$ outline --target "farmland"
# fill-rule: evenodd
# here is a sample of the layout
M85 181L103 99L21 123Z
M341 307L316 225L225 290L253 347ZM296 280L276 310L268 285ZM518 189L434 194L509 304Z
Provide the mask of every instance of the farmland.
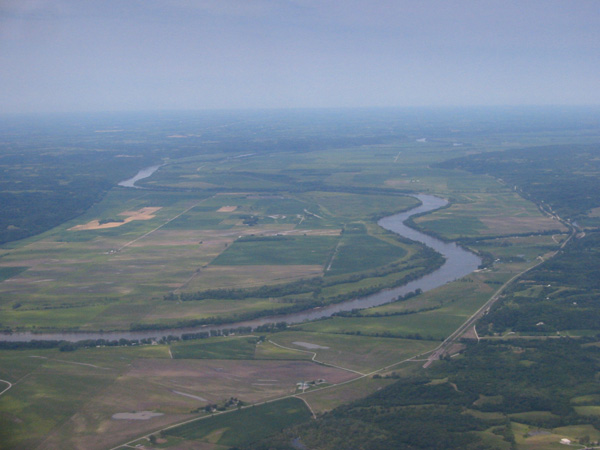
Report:
M595 367L596 333L594 297L597 237L593 227L596 209L578 211L587 234L556 253L571 236L571 228L515 185L518 181L473 169L485 155L530 146L576 142L588 146L599 133L594 128L584 135L567 127L556 131L500 131L483 123L459 131L453 118L420 121L409 115L365 115L342 130L303 116L258 127L256 117L214 132L200 116L182 122L183 133L165 123L153 131L97 136L97 145L119 147L121 157L109 152L101 160L110 168L133 158L139 165L124 164L94 198L84 209L4 244L0 250L0 325L4 330L41 332L157 329L157 339L143 342L115 341L77 347L61 343L0 350L0 377L13 385L0 396L0 448L110 448L128 443L167 448L258 448L262 445L289 445L290 426L305 445L328 449L319 439L354 422L367 439L404 444L423 423L433 424L431 436L445 436L459 448L482 444L486 448L511 448L540 448L564 437L597 439L598 391L575 356ZM349 311L318 321L210 337L199 328L194 340L168 337L170 327L224 323L279 314L326 306L398 285L440 266L439 256L376 225L380 218L418 206L417 193L433 194L449 200L447 207L411 219L416 228L445 240L456 240L482 257L483 267L465 277L378 307ZM422 360L503 287L500 300L470 333L481 344L456 343L451 354L424 371ZM558 354L570 362L565 392L557 394L551 380L534 390L546 404L523 397L545 373ZM503 385L506 397L485 384L492 371L523 378L520 386ZM115 183L154 163L161 166L153 175L138 182L139 189L119 187ZM57 154L69 154L67 125L51 136ZM367 421L360 411L371 411L373 420L390 411L386 428ZM582 345L555 339L557 335L574 336ZM550 433L523 437L538 426ZM311 420L312 413L331 412L323 419ZM147 153L131 141L152 144ZM503 284L520 274L526 274L504 289ZM394 434L395 426L407 431L403 437ZM35 158L25 173L36 173ZM552 165L562 179L573 179ZM342 438L330 445L346 446ZM194 137L203 132L212 139Z

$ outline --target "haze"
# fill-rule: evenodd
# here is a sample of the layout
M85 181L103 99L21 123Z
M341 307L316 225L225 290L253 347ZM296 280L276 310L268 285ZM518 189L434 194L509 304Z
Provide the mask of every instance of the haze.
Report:
M70 111L96 111L243 108L502 105L600 104L600 7L598 1L502 1L284 0L163 0L5 0L0 3L0 101L3 113Z

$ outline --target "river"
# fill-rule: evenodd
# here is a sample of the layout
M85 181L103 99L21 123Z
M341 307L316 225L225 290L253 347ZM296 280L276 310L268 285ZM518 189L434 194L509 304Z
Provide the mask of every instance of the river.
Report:
M440 268L418 279L396 288L383 290L375 294L324 307L301 312L215 326L205 326L201 327L140 331L49 333L36 334L28 332L15 332L11 334L0 335L0 341L22 342L32 340L62 340L74 342L87 339L104 339L117 340L123 338L128 340L150 338L158 338L169 335L177 336L186 333L241 327L256 327L264 324L284 321L291 324L328 317L338 312L367 308L382 305L394 301L397 297L420 289L425 292L462 277L474 271L481 263L481 258L453 243L448 243L422 233L403 224L410 216L439 209L447 204L446 200L430 195L415 195L423 204L408 211L383 218L377 223L382 227L409 239L420 242L432 248L443 255L446 261ZM145 177L143 176L133 181L130 187L138 180ZM142 171L135 177L126 181L132 181L142 173Z
M141 170L133 177L118 183L119 186L132 188L143 189L143 188L136 186L135 187L135 183L140 180L149 177L161 167L160 165L148 167Z

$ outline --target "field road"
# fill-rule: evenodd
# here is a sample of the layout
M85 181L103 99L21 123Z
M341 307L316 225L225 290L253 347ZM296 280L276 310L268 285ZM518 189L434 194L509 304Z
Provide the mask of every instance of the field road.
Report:
M124 249L136 242L144 238L153 233L184 214L188 212L206 200L207 199L203 199L183 211L175 216L169 219L165 222L159 226L153 229L139 237L125 244L116 250L116 252L120 252Z
M3 389L0 393L0 397L2 395L10 389L13 385L12 383L6 380L0 380L0 382L5 383L8 385L7 387Z

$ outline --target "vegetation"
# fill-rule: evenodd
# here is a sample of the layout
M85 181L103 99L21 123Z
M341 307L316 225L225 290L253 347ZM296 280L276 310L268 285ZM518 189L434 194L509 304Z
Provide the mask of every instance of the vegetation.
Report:
M188 440L195 440L230 446L239 446L248 445L272 435L293 424L301 423L309 420L311 416L310 412L301 399L289 398L280 401L244 408L233 413L223 414L207 419L193 422L164 431L164 435L182 437Z
M483 317L477 328L482 334L499 333L510 331L539 334L567 333L571 330L600 330L600 325L596 319L600 313L600 283L597 277L597 269L600 265L600 232L588 232L584 238L577 239L562 252L551 260L531 271L516 284L506 291L502 302L497 304L494 309L494 314Z
M600 206L600 202L596 194L600 188L600 159L600 148L597 144L591 145L576 145L570 144L518 149L469 156L440 163L439 167L467 170L476 173L489 174L501 179L509 186L513 186L526 197L538 203L544 202L562 216L576 219L583 216L592 209Z
M182 343L171 346L172 358L181 359L241 359L253 359L258 338L253 337L241 338L218 342L211 342L212 340L205 342Z
M419 205L408 193L430 193L449 199L448 207L413 219L414 225L443 239L458 240L484 257L485 268L437 289L416 292L377 308L344 312L330 319L290 326L280 318L257 328L239 327L219 331L188 330L179 338L167 335L160 340L95 339L74 343L59 340L0 344L0 379L13 384L0 398L0 448L110 448L130 442L158 447L214 446L219 448L506 449L556 448L563 437L586 444L600 440L598 373L597 277L600 215L597 194L599 132L590 113L558 114L464 111L445 114L424 110L418 114L401 111L167 114L161 118L128 114L105 117L48 119L44 129L16 117L2 123L0 202L5 223L0 223L0 328L7 331L148 330L227 323L320 307L402 284L440 267L441 256L379 228L377 219ZM515 280L465 340L425 370L422 360L514 276L542 262ZM145 167L162 162L160 170L136 184L145 189L124 189L115 185ZM119 420L114 414L153 413L149 420ZM266 400L300 395L319 416L314 422L305 403L296 397L262 405ZM572 232L567 219L579 226L578 233L553 257ZM302 395L296 386L305 381L311 387ZM199 419L161 432L172 424ZM58 201L66 208L49 210Z

